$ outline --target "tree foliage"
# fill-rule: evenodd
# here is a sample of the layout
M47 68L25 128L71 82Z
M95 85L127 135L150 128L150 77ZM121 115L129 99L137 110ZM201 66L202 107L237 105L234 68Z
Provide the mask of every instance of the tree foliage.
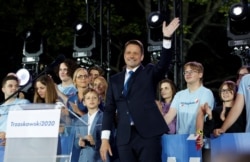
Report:
M118 1L110 0L110 6L108 1L95 0L91 1L75 0L68 1L62 0L24 0L20 1L12 0L1 0L0 13L0 18L4 25L0 27L0 33L11 33L19 37L22 32L28 28L34 28L42 33L45 38L47 43L46 50L47 55L53 57L61 51L67 50L71 52L73 41L73 32L72 25L77 20L89 21L95 28L98 34L103 34L105 42L111 41L112 52L110 56L106 56L109 52L104 51L104 58L111 57L111 65L114 70L118 72L122 64L121 50L125 41L132 38L143 39L146 44L147 40L147 16L157 5L158 1L152 0L130 0ZM165 2L170 9L172 18L179 8L176 8L175 3L181 3L181 8L182 12L181 16L182 30L178 31L183 34L183 46L179 48L183 51L183 59L179 66L182 66L185 61L192 60L196 60L201 62L210 70L205 72L210 75L206 75L209 82L217 82L231 77L237 67L230 67L223 59L227 56L230 51L227 47L226 29L227 13L230 6L234 3L238 2L238 0L223 1L219 0L170 0ZM110 19L108 19L108 12L109 10ZM110 35L106 35L108 29Z

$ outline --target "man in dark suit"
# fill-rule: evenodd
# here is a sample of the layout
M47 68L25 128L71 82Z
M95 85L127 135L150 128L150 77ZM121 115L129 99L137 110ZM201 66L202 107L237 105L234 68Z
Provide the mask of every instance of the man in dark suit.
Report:
M105 161L108 154L112 155L111 146L110 148L109 139L110 133L116 113L117 113L117 132L116 136L117 140L116 142L119 156L121 162L160 162L162 149L161 146L161 135L168 132L168 128L155 102L156 87L158 82L162 79L166 73L172 58L171 47L171 37L174 32L179 26L179 18L174 18L167 27L164 21L162 26L163 38L163 46L160 60L156 65L150 64L144 67L141 64L144 57L144 49L142 43L137 40L130 40L125 44L124 57L126 65L126 69L110 78L107 95L105 109L103 117L102 130L102 144L100 149L100 153L103 161ZM130 74L131 69L134 73Z

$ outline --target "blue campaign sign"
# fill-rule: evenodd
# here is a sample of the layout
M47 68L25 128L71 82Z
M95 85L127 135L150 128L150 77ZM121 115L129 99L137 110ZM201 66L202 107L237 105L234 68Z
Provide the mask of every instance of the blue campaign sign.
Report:
M196 147L195 140L187 140L187 139L189 136L189 134L181 134L169 135L167 134L162 136L162 162L174 161L179 162L189 162L191 158L192 159L197 159L194 161L201 161L201 150L196 150Z
M232 157L230 156L238 157L238 155L249 154L250 154L250 133L227 133L223 134L219 137L215 138L211 138L211 156L213 161L217 161L218 158L220 158L232 160L233 159L228 159Z
M4 146L0 146L0 162L3 162L4 160ZM0 141L0 143L1 143L1 142Z

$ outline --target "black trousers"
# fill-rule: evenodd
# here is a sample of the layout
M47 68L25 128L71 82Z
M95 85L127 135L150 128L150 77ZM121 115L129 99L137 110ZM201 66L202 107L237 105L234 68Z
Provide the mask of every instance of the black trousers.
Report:
M133 126L131 126L131 134L129 143L125 145L118 146L117 145L120 162L160 162L161 160L162 149L161 142L161 135L149 138L144 138L138 134L138 133L135 127Z

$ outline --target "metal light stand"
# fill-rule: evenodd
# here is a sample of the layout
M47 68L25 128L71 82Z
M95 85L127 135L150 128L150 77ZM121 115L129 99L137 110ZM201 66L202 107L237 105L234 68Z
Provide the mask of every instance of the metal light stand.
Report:
M179 17L180 19L180 26L178 30L179 31L178 36L178 38L176 32L174 33L175 43L174 65L174 82L176 85L178 89L183 89L184 85L184 79L182 73L183 75L183 67L182 67L184 62L183 51L182 52L183 46L183 41L182 43L183 37L182 17L182 0L176 0L173 2L174 10L174 17Z

